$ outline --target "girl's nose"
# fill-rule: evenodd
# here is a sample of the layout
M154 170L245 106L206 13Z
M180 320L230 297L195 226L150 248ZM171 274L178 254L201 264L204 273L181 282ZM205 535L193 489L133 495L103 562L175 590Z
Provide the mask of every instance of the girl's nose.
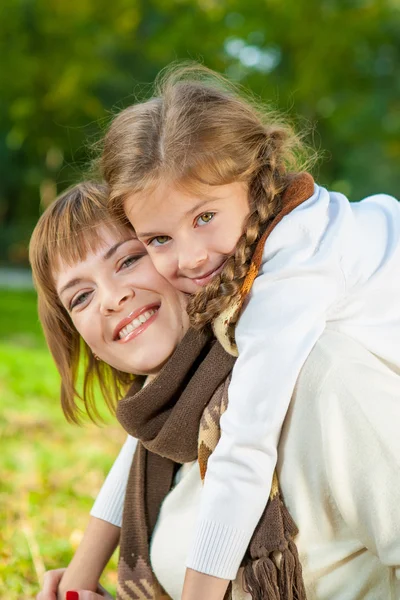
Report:
M178 266L180 271L191 271L200 268L206 262L208 257L206 249L203 247L196 247L192 246L186 248L181 251L178 257Z

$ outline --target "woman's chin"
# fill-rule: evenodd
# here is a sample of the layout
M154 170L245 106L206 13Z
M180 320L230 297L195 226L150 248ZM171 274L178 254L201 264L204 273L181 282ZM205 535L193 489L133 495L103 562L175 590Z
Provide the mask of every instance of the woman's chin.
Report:
M141 352L139 357L136 352L130 361L129 355L124 357L122 361L115 361L110 362L111 366L120 371L133 374L134 375L153 375L159 372L162 367L171 356L175 348L172 346L160 348L161 347L152 348L149 352L145 351Z
M133 374L148 375L155 375L159 372L170 357L173 351L173 349L168 353L162 356L158 357L153 356L146 361L146 360L141 361L141 363L137 365L136 369L131 371Z

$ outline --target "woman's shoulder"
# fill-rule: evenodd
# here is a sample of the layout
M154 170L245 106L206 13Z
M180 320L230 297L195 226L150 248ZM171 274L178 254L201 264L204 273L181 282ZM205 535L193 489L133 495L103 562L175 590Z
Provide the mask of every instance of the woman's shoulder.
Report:
M383 378L391 383L389 387L391 392L397 392L400 396L400 374L395 369L372 353L360 343L352 338L333 329L326 328L311 352L302 370L301 381L309 387L320 390L330 389L334 391L344 387L352 394L361 401L360 390L371 385L370 394L376 394L376 387L372 385ZM342 394L338 394L338 401L344 401L346 397Z

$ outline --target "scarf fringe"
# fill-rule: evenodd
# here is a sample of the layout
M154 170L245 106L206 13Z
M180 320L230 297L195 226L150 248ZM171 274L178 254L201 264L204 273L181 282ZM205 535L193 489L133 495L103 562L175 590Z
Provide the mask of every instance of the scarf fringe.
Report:
M243 576L243 586L245 591L251 595L252 600L306 600L306 594L302 576L302 571L296 545L290 538L286 547L282 552L279 567L269 555L247 564L244 569Z
M281 600L281 598L278 586L278 577L277 568L274 562L267 555L255 561L250 562L245 566L243 574L243 586L245 591L250 594L253 600Z
M289 600L306 600L306 594L302 574L302 568L298 553L297 547L293 540L289 538L287 549L282 554L279 575L279 586L283 594L282 598Z

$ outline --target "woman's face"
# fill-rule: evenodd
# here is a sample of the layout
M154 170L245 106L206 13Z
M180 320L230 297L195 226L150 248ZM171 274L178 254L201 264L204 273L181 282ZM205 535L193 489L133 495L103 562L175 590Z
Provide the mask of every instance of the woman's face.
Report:
M125 235L106 226L100 226L98 231L100 242L96 251L89 251L84 260L71 266L60 259L54 275L56 290L76 329L94 353L102 360L120 371L144 375L156 373L170 356L188 329L188 318L185 308L185 296L165 280L155 269L141 242L132 237L132 233L127 229Z

